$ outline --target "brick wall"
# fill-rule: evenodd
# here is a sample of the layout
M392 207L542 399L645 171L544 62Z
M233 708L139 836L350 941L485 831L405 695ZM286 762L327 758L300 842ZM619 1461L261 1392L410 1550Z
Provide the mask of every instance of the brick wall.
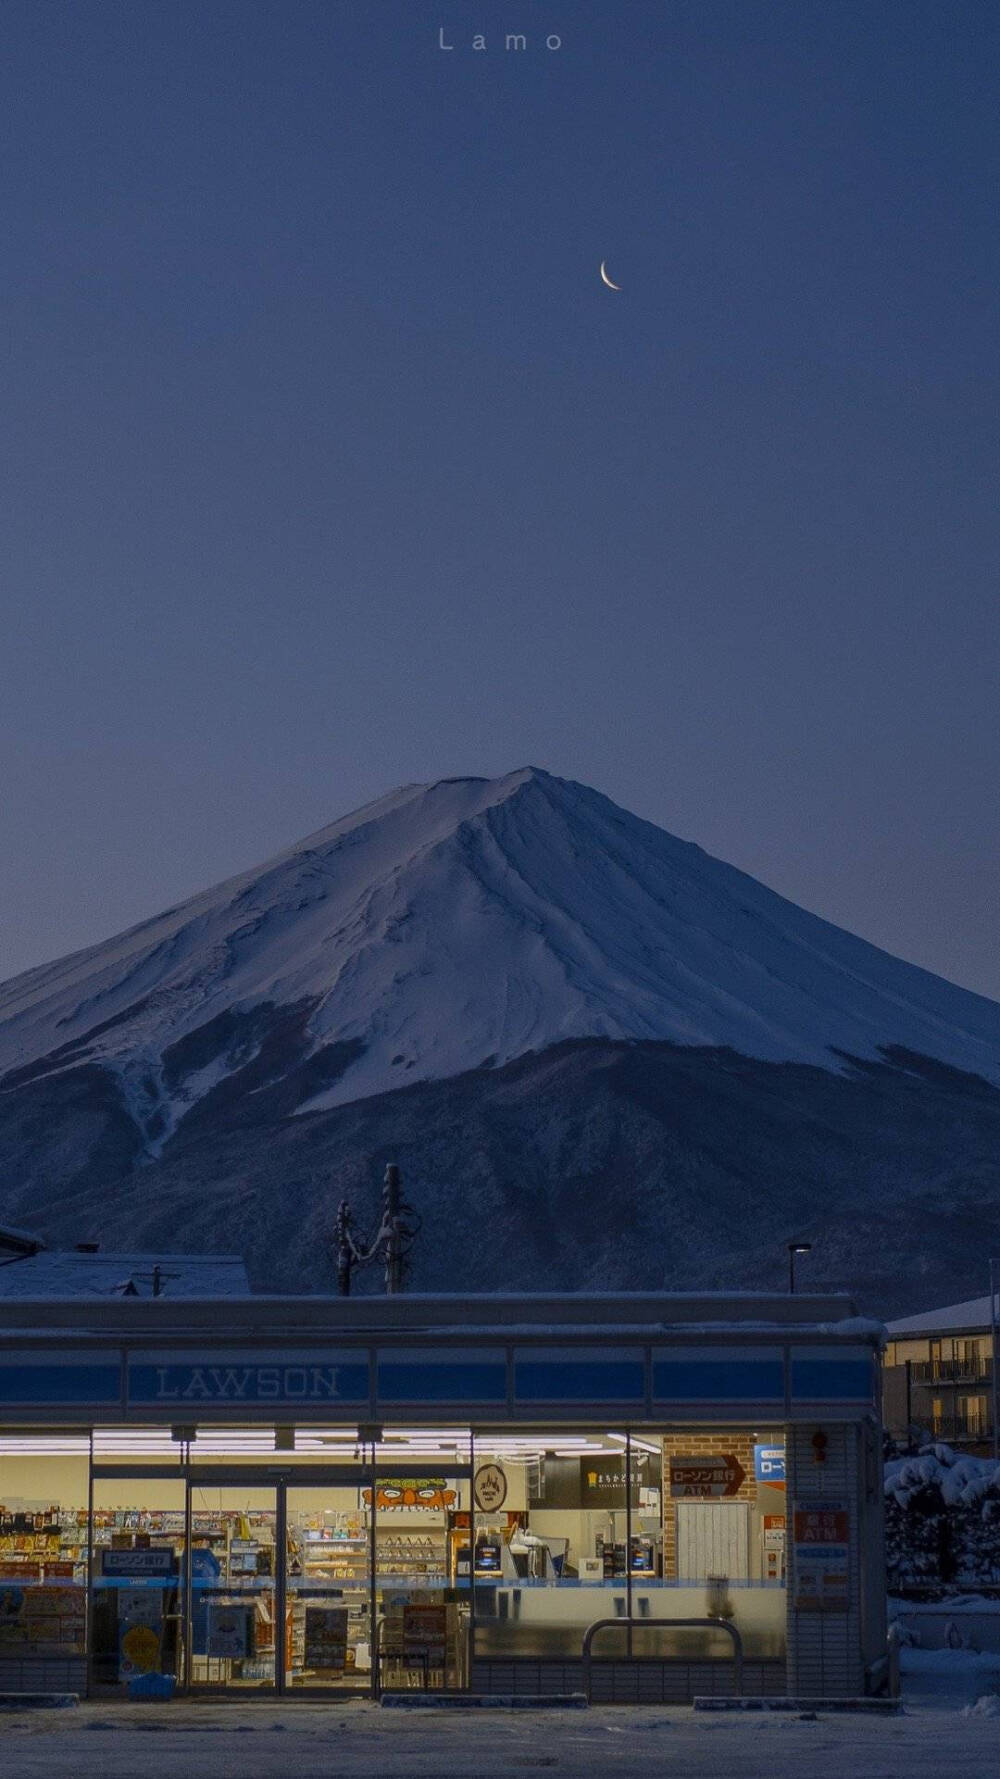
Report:
M663 1544L664 1578L677 1580L676 1559L676 1502L670 1498L669 1468L671 1458L733 1455L745 1471L745 1479L736 1495L727 1498L755 1503L757 1494L754 1472L754 1440L752 1434L741 1432L691 1430L663 1435Z

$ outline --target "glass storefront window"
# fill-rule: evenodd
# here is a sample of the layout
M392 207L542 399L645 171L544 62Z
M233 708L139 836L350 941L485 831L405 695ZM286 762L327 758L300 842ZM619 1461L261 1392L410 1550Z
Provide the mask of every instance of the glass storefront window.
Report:
M185 1647L185 1486L182 1479L95 1477L93 1485L93 1511L91 1529L91 1686L99 1691L129 1687L167 1696L183 1678Z
M389 1473L381 1467L375 1479L374 1506L376 1656L379 1687L457 1688L464 1685L470 1608L468 1553L469 1478L456 1475L453 1455L449 1471L447 1455L439 1472L415 1465ZM372 1489L363 1490L367 1506L372 1507Z
M785 1536L784 1439L783 1429L727 1430L712 1427L629 1434L612 1432L562 1430L530 1436L501 1429L476 1432L475 1657L579 1658L587 1628L601 1619L632 1619L632 1630L601 1632L594 1654L689 1659L699 1656L729 1660L732 1645L725 1633L668 1628L662 1621L685 1617L734 1623L751 1658L782 1659L785 1652L784 1540Z
M599 1618L627 1615L630 1564L654 1561L655 1541L642 1535L639 1522L640 1477L634 1462L630 1503L626 1485L625 1434L561 1430L530 1435L498 1430L475 1433L475 1656L578 1657L587 1627Z
M506 1428L385 1428L374 1449L347 1429L199 1429L197 1440L176 1440L165 1428L104 1428L95 1432L92 1483L87 1434L12 1436L0 1442L0 1679L15 1689L31 1684L31 1663L64 1659L66 1687L82 1687L89 1653L91 1687L101 1694L166 1696L174 1686L205 1690L365 1691L372 1687L464 1687L471 1659L579 1659L586 1630L598 1620L623 1620L622 1632L603 1632L594 1655L728 1659L730 1643L717 1631L673 1631L663 1620L705 1618L736 1625L748 1657L779 1661L785 1652L785 1539L784 1436L782 1428L528 1429Z
M89 1437L65 1433L50 1437L13 1434L0 1441L0 1689L27 1690L39 1684L42 1669L69 1687L78 1688L86 1669Z

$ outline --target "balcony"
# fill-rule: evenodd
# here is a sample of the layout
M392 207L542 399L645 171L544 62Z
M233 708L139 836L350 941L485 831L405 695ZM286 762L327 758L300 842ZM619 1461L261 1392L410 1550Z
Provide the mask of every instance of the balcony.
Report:
M918 1426L925 1427L934 1439L952 1445L983 1445L992 1439L992 1419L990 1415L970 1418L950 1415L925 1415L915 1408L914 1421Z
M954 1358L911 1362L911 1381L916 1384L953 1385L989 1385L992 1379L992 1359L983 1357L976 1357L968 1359Z

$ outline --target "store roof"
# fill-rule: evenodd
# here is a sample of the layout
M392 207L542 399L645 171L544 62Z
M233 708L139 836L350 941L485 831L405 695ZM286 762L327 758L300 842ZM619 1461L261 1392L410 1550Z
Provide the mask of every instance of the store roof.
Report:
M0 1299L75 1299L93 1297L127 1299L245 1297L251 1293L244 1261L238 1256L44 1249L0 1262Z
M822 1337L878 1343L885 1332L881 1324L859 1316L848 1296L724 1294L508 1294L345 1297L248 1295L240 1267L240 1286L227 1288L226 1338L367 1337L380 1334L481 1340L491 1336L661 1339L666 1335L776 1341ZM2 1331L32 1327L53 1340L70 1331L134 1337L143 1334L219 1335L218 1289L203 1282L205 1276L186 1274L182 1292L175 1283L155 1302L147 1284L141 1298L89 1285L33 1292L45 1300L44 1315L30 1302L29 1269L38 1262L26 1261L7 1269L6 1277L22 1272L16 1302L6 1299ZM162 1267L198 1267L192 1256L157 1257ZM200 1263L213 1270L228 1265L223 1257L209 1257ZM147 1277L153 1256L138 1257ZM102 1298L98 1315L89 1312L97 1297Z
M890 1339L908 1336L933 1335L944 1333L973 1332L989 1329L991 1322L990 1299L988 1295L941 1308L928 1310L916 1315L895 1320L886 1325Z
M37 1252L45 1247L45 1241L35 1234L6 1225L0 1227L0 1254L28 1255ZM0 1266L4 1261L0 1260Z

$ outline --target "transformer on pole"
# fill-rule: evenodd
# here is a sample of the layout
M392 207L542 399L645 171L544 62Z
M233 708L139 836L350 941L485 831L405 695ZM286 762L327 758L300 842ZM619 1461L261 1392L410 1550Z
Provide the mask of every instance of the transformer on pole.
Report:
M421 1225L421 1220L402 1196L400 1169L395 1163L386 1166L383 1184L380 1224L373 1238L360 1237L355 1233L349 1203L343 1200L338 1209L335 1227L338 1293L349 1296L354 1269L381 1259L384 1264L384 1288L387 1295L401 1294L404 1286L408 1258Z

